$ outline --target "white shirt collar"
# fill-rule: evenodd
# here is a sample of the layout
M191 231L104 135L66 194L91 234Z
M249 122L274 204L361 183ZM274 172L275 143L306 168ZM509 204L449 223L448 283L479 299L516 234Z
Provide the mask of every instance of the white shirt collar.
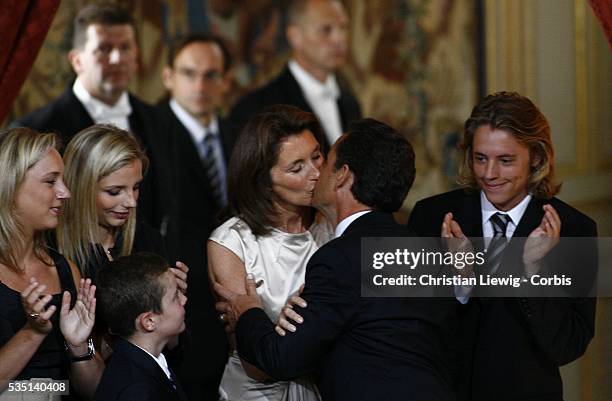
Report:
M340 95L340 90L334 74L329 74L325 82L322 83L305 70L294 60L289 60L288 65L289 69L300 86L307 96L320 97L330 97L337 101Z
M164 355L160 351L159 357L156 357L145 349L141 347L134 343L131 344L133 344L152 357L164 372L170 381L172 381L171 375L168 366L168 364Z
M114 123L124 129L129 129L128 122L128 118L132 111L127 91L123 92L116 103L112 107L92 96L85 88L78 77L73 84L73 91L78 100L82 103L89 114L95 123ZM126 120L124 125L123 121L118 123L118 120Z
M366 210L364 211L357 212L353 214L352 214L340 221L338 225L336 226L334 238L340 237L352 222L353 222L360 217L372 211L373 210Z
M529 193L522 201L510 210L505 212L501 211L494 206L486 197L484 191L480 191L482 225L487 224L491 216L497 213L507 214L516 228L521 219L532 197Z
M170 107L178 119L190 133L195 143L200 143L210 131L215 135L219 133L219 125L217 117L213 116L212 120L208 126L204 126L200 121L195 118L180 105L175 99L171 99L169 103Z

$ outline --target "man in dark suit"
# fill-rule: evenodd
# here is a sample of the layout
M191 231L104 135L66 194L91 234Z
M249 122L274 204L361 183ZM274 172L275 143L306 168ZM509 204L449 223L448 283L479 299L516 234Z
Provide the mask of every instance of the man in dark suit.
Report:
M275 104L290 104L316 115L324 129L326 141L323 146L325 153L347 128L349 123L362 117L359 104L346 85L339 80L336 73L345 63L348 46L347 39L348 19L342 3L337 0L297 0L291 2L288 11L288 24L286 35L292 51L291 59L281 73L269 83L239 100L231 112L230 119L242 126L253 114L267 106Z
M187 401L187 397L170 369L162 352L166 344L182 332L185 328L184 318L186 298L178 288L176 279L163 257L150 253L138 253L116 259L100 272L98 289L99 311L115 336L113 342L113 353L109 359L94 396L95 401L132 401L137 400L160 401Z
M165 234L172 210L171 184L169 160L170 156L168 138L165 132L159 128L154 109L126 91L128 85L136 73L138 48L136 42L136 32L133 18L124 11L112 5L91 5L81 10L76 17L74 23L73 47L69 54L69 60L76 74L76 80L61 96L42 108L12 123L11 126L24 126L43 131L53 131L58 133L65 145L79 131L96 123L110 123L134 133L145 149L151 162L140 192L139 213L148 223Z
M183 360L179 375L191 400L218 400L218 387L228 354L227 338L214 310L214 303L208 282L206 248L205 244L210 234L219 223L219 213L227 206L227 190L226 186L227 166L235 139L235 131L227 121L219 117L217 113L223 104L228 85L229 55L222 42L215 37L198 34L194 34L176 41L170 49L168 60L163 72L163 81L170 94L169 100L160 105L159 109L172 134L178 162L175 172L178 189L178 248L174 250L175 257L186 262L190 269L188 280L189 302L187 309L188 334L183 342Z
M308 303L306 308L293 306L304 319L297 331L279 337L261 307L252 278L247 278L248 295L237 295L215 283L215 291L229 303L218 305L223 317L232 321L237 318L236 330L237 348L241 357L277 379L289 379L308 374L316 374L318 387L324 400L455 400L449 381L447 357L442 339L445 319L449 310L444 302L434 302L410 298L361 298L361 240L367 237L411 236L411 232L395 222L392 213L399 209L414 180L414 155L411 145L398 133L387 125L371 119L356 121L332 148L315 188L313 203L336 225L336 238L319 249L308 262L302 298Z
M586 252L554 246L561 237L597 237L596 222L554 197L560 186L555 183L553 149L549 125L545 117L530 100L515 93L500 92L486 97L475 107L466 123L462 145L464 160L461 178L464 188L422 200L414 206L408 225L421 236L457 238L482 237L488 242L489 266L494 268L496 241L498 237L509 247L518 241L511 238L527 237L519 273L529 280L552 256L563 262L555 264L553 268L568 267L588 275L597 251L589 247ZM548 298L470 298L457 312L463 317L460 346L464 354L458 378L461 399L478 401L511 400L559 401L563 399L559 367L576 359L584 353L594 333L595 299L582 297L554 299ZM544 249L530 253L528 243L539 238L546 239ZM499 272L504 273L504 267L511 268L510 255L502 249Z

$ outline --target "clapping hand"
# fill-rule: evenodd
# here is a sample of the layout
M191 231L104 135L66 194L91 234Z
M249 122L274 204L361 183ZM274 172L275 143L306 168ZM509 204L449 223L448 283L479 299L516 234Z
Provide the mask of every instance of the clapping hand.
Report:
M546 256L551 249L559 242L561 225L561 221L559 215L551 205L548 204L543 206L544 214L540 225L531 232L526 240L523 255L523 260L527 277L530 277L538 271L540 267L539 261Z
M449 212L445 216L441 228L441 237L445 239L445 243L448 251L454 253L460 252L467 253L473 253L473 246L471 242L462 231L461 226L453 219L453 214ZM473 264L467 264L462 268L456 270L464 277L470 276L473 270Z
M50 319L57 308L52 304L49 308L45 309L46 305L51 301L52 296L48 294L41 297L42 293L47 287L46 285L38 283L35 277L30 277L30 284L21 294L21 299L23 308L28 318L27 323L29 327L40 334L48 334L52 328L52 324Z
M299 324L303 323L303 317L293 310L294 304L306 309L307 305L305 300L299 296L302 292L304 288L304 284L303 283L297 293L290 297L286 304L282 309L278 318L277 325L275 326L275 330L279 335L284 336L287 330L295 333L296 328L293 324L289 322L289 319Z
M63 292L62 304L60 312L60 329L68 345L74 348L83 346L85 347L94 325L95 318L96 300L95 296L96 286L92 285L90 279L81 279L76 301L74 307L70 309L71 294L67 291Z

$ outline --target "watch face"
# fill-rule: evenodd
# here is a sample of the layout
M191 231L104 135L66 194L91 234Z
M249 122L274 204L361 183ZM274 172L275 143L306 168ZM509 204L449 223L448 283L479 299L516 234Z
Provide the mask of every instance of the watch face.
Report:
M95 354L95 349L92 338L88 338L88 345L86 353L83 354L78 356L70 356L70 361L73 362L83 361L92 359ZM70 349L70 344L66 343L66 350Z

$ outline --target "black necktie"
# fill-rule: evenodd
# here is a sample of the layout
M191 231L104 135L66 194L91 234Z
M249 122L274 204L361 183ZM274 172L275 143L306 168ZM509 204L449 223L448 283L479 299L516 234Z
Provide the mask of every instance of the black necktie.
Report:
M490 217L489 221L490 221L494 231L494 235L487 249L486 258L487 256L487 273L492 274L498 270L503 254L503 252L508 243L506 235L506 231L509 220L510 222L510 218L507 214L497 213Z
M199 147L199 151L205 171L211 187L214 199L218 207L224 207L226 203L221 182L221 177L218 168L217 161L215 155L214 146L218 136L208 130L207 134L201 142Z

